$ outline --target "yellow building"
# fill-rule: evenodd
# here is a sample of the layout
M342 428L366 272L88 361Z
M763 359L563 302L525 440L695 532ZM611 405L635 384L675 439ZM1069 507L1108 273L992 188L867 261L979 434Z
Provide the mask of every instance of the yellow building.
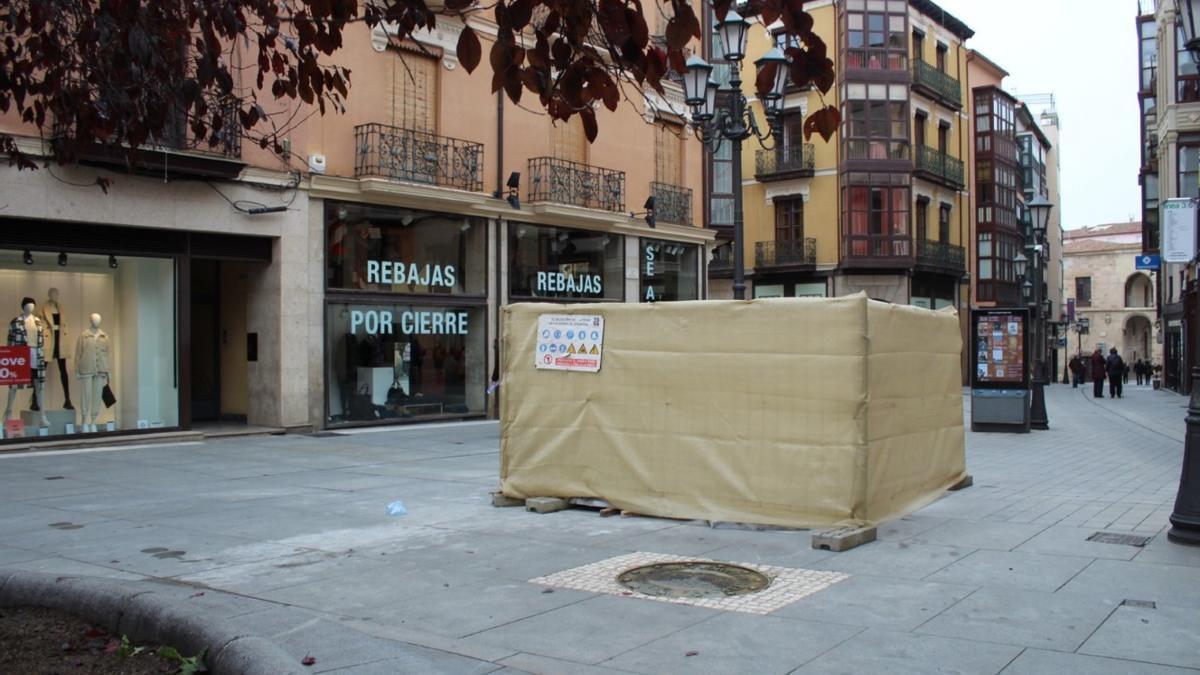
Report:
M790 90L785 98L779 136L768 150L747 142L743 151L743 191L745 222L744 264L754 297L835 296L865 291L871 298L932 308L964 306L969 296L964 245L973 235L964 172L972 151L965 82L967 49L963 45L973 31L929 0L826 0L804 4L835 62L838 84L824 97L814 90ZM732 194L726 167L730 157L717 154L707 166L708 221L720 240L732 239ZM803 139L803 121L808 112L826 104L839 106L843 122L839 133L830 141ZM785 38L775 27L758 24L752 30L745 62L749 64ZM730 257L719 250L710 267L710 297L731 297ZM752 76L744 89L758 120L764 120L761 104L754 99ZM717 44L709 56L719 57Z

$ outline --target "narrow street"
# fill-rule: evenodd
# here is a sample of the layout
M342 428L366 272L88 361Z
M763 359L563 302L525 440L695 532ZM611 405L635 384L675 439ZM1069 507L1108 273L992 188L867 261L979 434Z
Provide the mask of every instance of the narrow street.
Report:
M946 496L905 518L880 525L878 541L844 553L812 550L808 532L747 530L640 517L603 517L582 508L547 515L491 506L489 494L497 485L498 429L493 422L350 434L252 437L200 444L0 456L0 584L12 569L129 580L160 579L247 596L245 608L228 621L253 625L297 657L315 655L314 672L505 672L1018 673L1179 673L1200 671L1200 551L1169 543L1164 537L1180 471L1186 398L1130 385L1123 400L1091 400L1088 389L1053 384L1047 392L1051 431L1020 435L968 433L968 468L975 486ZM529 581L639 551L843 574L811 594L764 614L668 603ZM1100 531L1153 537L1144 547L1087 540ZM388 517L384 509L394 500L403 500L407 514Z

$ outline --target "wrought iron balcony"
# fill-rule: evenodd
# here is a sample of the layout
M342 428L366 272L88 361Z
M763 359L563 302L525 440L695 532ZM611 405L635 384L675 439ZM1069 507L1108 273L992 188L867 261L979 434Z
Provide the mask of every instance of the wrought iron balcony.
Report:
M920 60L915 60L913 68L913 89L932 98L939 100L950 108L961 109L962 105L962 97L960 81L932 65Z
M813 238L802 239L758 241L755 247L755 268L764 268L787 267L816 264L817 239Z
M651 194L655 200L655 217L658 222L671 223L681 225L692 225L692 202L693 192L690 188L686 188L658 182L651 182Z
M946 242L923 239L918 239L916 248L918 265L961 273L965 271L965 253L963 247Z
M814 156L814 145L806 143L789 145L768 150L756 150L756 179L764 182L801 177L809 177L813 175L815 163Z
M482 190L483 144L442 136L427 132L372 123L355 127L356 154L355 161L355 177L378 176L401 181L448 187L477 192Z
M715 249L713 258L709 261L708 268L709 276L720 278L728 277L732 275L733 263L731 252L732 247L729 244Z
M947 154L930 147L917 145L916 161L914 170L924 177L957 189L964 187L965 183L963 162Z
M625 172L598 167L550 157L529 158L529 202L550 202L623 213L625 209Z

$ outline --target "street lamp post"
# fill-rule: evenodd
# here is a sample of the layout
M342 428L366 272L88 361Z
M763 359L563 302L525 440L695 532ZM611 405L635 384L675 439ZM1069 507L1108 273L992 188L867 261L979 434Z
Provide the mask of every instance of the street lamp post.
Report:
M1047 383L1046 362L1046 332L1045 318L1049 315L1048 311L1043 314L1043 261L1040 257L1048 255L1048 247L1043 244L1053 204L1039 193L1027 205L1031 218L1033 241L1033 266L1031 272L1034 293L1032 298L1027 298L1033 307L1035 347L1030 418L1031 429L1049 430L1048 414L1046 409L1044 388Z
M775 67L775 74L770 92L762 98L769 127L765 134L761 132L741 88L741 62L745 56L747 38L751 23L743 18L732 15L717 25L717 33L724 46L723 59L730 64L729 105L717 110L717 93L721 86L709 79L714 67L695 55L688 59L684 77L685 101L692 109L692 125L707 150L714 153L725 140L731 143L732 161L731 171L734 197L733 294L735 299L745 299L744 242L744 218L742 188L742 142L753 137L768 150L767 141L773 138L778 142L778 117L789 73L787 57L776 47L754 63L760 68Z
M1193 383L1186 420L1186 431L1184 445L1184 456L1176 502L1170 520L1172 527L1168 532L1168 539L1173 542L1192 545L1200 545L1200 367L1194 367L1192 371ZM1185 45L1191 54L1193 61L1200 64L1200 0L1178 0L1177 22L1183 32Z

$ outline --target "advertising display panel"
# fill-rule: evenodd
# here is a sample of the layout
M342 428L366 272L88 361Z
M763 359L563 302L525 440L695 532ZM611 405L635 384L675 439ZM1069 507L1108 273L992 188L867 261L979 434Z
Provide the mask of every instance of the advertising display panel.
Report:
M1029 387L1028 368L1026 364L1028 311L1024 309L977 310L972 316L973 375L972 387L982 389L1025 389Z

